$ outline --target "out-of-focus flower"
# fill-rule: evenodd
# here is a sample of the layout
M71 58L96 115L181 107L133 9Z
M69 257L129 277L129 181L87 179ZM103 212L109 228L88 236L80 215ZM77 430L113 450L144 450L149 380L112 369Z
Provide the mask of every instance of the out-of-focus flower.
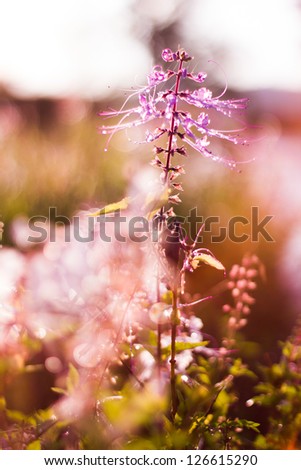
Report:
M24 255L23 255L16 250L11 248L3 248L0 252L0 354L11 354L22 353L26 348L19 342L23 333L26 322L26 313L23 308L22 302L22 298L24 291L24 282L27 266L27 261Z
M21 253L16 250L4 248L0 252L0 349L5 354L18 349L22 334L26 333L33 337L46 343L54 338L64 339L64 362L75 362L79 368L92 369L103 367L106 362L117 356L119 343L131 334L132 322L140 324L147 315L147 309L154 295L156 284L154 274L156 267L149 250L145 244L134 242L131 237L131 214L124 218L122 228L114 222L114 217L96 220L92 217L93 225L89 224L89 213L82 213L78 224L73 223L67 228L47 226L47 230L52 230L52 240L48 239L34 250ZM151 244L151 240L147 240L146 244Z
M0 302L3 304L10 301L15 294L17 287L25 273L26 263L26 259L21 253L16 250L8 248L3 248L0 252Z
M232 305L228 304L223 305L223 312L228 315L228 334L223 343L225 347L232 347L235 343L235 332L247 325L247 318L251 311L251 306L255 303L255 299L252 294L257 287L256 278L261 277L263 280L265 276L264 267L257 255L250 255L246 254L243 258L241 266L237 264L233 265L229 273L228 289L230 290L233 300Z
M32 248L32 243L29 241L32 234L29 227L28 220L23 216L17 216L12 222L10 229L10 233L12 240L16 246L22 250L26 250Z

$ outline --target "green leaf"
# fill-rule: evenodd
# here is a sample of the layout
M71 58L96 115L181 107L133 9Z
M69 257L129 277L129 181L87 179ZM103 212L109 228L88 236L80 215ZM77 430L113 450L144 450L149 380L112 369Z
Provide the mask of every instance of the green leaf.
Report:
M218 270L222 270L225 271L225 268L221 262L214 257L214 256L207 253L201 253L194 257L191 261L191 265L193 269L200 267L201 263L207 264L208 265Z
M218 411L218 412L222 417L222 415L227 416L228 411L231 404L231 398L228 392L224 389L222 389L217 395L213 405L214 410Z
M201 342L176 342L176 353L179 353L186 350L198 348L196 347L205 347L208 343L208 341L203 341ZM169 346L162 348L162 353L165 354L169 354L171 351L171 345L167 345Z
M66 383L67 383L67 390L69 393L73 392L74 388L78 385L79 379L79 373L77 369L75 368L73 364L69 364L69 371Z
M170 290L168 290L164 292L161 296L162 301L166 303L167 304L172 305L173 295L172 291Z
M43 371L44 369L44 365L42 364L29 364L24 367L24 372L28 373L32 373L38 371Z
M6 408L6 401L4 397L2 396L0 396L0 411L4 411Z
M51 390L56 393L63 395L67 395L68 397L68 392L65 390L59 387L51 387Z
M137 342L143 344L144 346L147 345L155 347L157 346L157 335L155 331L148 329L143 329L145 330L138 331L137 334Z
M121 200L115 203L113 203L109 204L104 207L93 213L89 214L89 216L98 217L96 216L104 215L118 211L127 209L132 199L131 197L126 197Z
M41 450L41 442L38 440L36 440L27 445L26 449L29 450Z
M168 187L164 187L164 188L161 193L157 194L152 193L148 193L146 197L144 202L143 209L147 215L148 220L151 220L162 207L168 203L169 198L170 190Z
M250 429L258 433L260 432L258 428L260 425L260 423L244 419L237 419L236 422L236 427L239 426L248 429Z
M232 366L231 366L229 370L230 374L231 374L236 377L248 377L256 379L256 375L247 365L243 364L241 359L239 358L234 361L234 362Z
M266 450L268 449L268 443L266 437L261 434L257 436L255 442L255 449Z
M170 193L170 189L168 187L164 187L161 192L157 193L150 192L146 196L142 198L141 205L142 209L147 216L150 221L158 211L161 208L168 203ZM121 200L117 202L113 203L107 205L95 212L88 215L94 217L108 214L119 211L127 209L132 201L137 198L126 197Z
M7 417L11 420L13 421L30 424L35 424L35 420L33 416L28 415L22 412L17 410L13 410L7 409L6 412Z

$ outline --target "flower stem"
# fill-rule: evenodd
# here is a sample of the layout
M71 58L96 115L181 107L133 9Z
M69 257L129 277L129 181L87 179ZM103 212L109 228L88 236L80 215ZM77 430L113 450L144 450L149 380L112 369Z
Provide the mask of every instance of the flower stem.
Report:
M178 290L176 285L173 290L172 310L171 319L171 354L170 363L171 367L170 372L170 379L171 401L171 414L173 420L175 416L177 411L178 403L176 389L176 368L175 370L176 362L176 336L178 321Z
M161 378L161 363L162 351L161 342L162 328L160 324L158 324L157 329L157 364L158 378L159 382Z
M173 421L177 411L178 402L177 398L176 385L176 334L178 322L178 284L176 280L177 275L175 272L175 280L172 292L172 303L171 326L171 347L170 370L170 380L171 402L171 415ZM169 181L169 174L171 158L173 154L173 138L175 134L176 127L177 100L182 72L183 60L181 59L179 63L175 86L174 96L174 100L172 108L172 114L168 142L166 164L164 168L165 175L164 182L167 186ZM162 207L161 214L163 216L164 209Z
M166 164L164 169L165 173L165 184L168 183L168 176L170 167L170 163L172 152L173 137L175 132L175 118L177 110L177 97L178 95L182 71L183 60L180 60L178 70L175 87L174 96L175 97L172 110L172 114L171 123L169 131L169 136L167 153L167 157Z
M162 330L161 325L162 324L158 323L157 328L157 366L158 380L160 383L161 375L161 361L162 355L161 338ZM158 263L157 274L157 302L161 302L160 283L160 267Z

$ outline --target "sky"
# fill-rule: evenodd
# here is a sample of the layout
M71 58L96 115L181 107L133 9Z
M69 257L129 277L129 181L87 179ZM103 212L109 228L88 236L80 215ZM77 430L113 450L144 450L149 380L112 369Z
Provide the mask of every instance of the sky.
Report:
M224 62L227 67L227 77L233 86L239 88L266 88L289 89L293 91L301 91L301 4L294 0L196 0L194 9L190 13L186 26L189 25L191 33L197 40L206 38L212 47L218 48L223 47L227 49L228 59Z
M120 89L145 82L143 78L153 63L145 38L136 35L134 25L139 23L139 15L144 8L147 18L162 27L175 12L179 0L141 0L137 9L137 0L0 0L0 83L20 96L79 96L85 98L102 98L116 89ZM229 86L239 89L271 88L301 92L301 15L300 2L294 0L186 0L179 22L182 37L197 50L201 47L208 48L209 57L214 61L216 52L220 69L226 74ZM207 64L202 64L202 68L206 70Z
M105 93L108 86L114 88L133 79L134 71L139 71L140 65L149 55L146 48L133 38L130 32L130 18L127 10L130 0L117 0L111 1L91 0L0 0L0 81L10 86L17 94L38 95L83 95L83 97L93 97Z

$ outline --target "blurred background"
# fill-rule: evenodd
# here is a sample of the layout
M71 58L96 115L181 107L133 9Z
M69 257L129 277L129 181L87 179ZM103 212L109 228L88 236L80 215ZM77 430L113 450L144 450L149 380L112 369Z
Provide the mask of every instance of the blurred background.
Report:
M56 206L58 214L70 216L78 210L101 206L124 196L137 172L151 159L151 147L136 146L120 134L112 139L108 152L104 153L105 141L96 128L104 124L97 113L105 108L121 106L126 97L146 81L146 75L154 64L161 62L161 49L183 47L194 57L193 68L209 73L206 85L219 95L228 85L226 97L250 97L250 104L246 116L251 131L250 145L241 148L230 146L221 148L228 155L242 161L252 161L241 166L243 173L237 173L191 153L183 179L185 204L179 209L183 215L192 207L198 206L198 214L205 216L219 216L224 224L233 216L250 217L252 207L259 207L260 221L267 215L274 216L266 228L275 241L269 242L260 237L258 242L233 243L229 240L214 246L205 243L228 268L239 262L245 252L257 253L266 268L266 280L259 284L256 304L245 332L250 341L259 343L262 357L277 355L278 340L283 340L289 335L300 311L301 303L300 275L301 269L301 133L301 2L296 0L222 0L118 0L112 2L97 0L0 0L0 219L4 224L3 244L16 244L24 250L24 231L28 218L34 215L48 216L49 207ZM218 336L219 314L210 307L201 311L206 329ZM191 288L198 291L208 287L204 279L193 280Z

